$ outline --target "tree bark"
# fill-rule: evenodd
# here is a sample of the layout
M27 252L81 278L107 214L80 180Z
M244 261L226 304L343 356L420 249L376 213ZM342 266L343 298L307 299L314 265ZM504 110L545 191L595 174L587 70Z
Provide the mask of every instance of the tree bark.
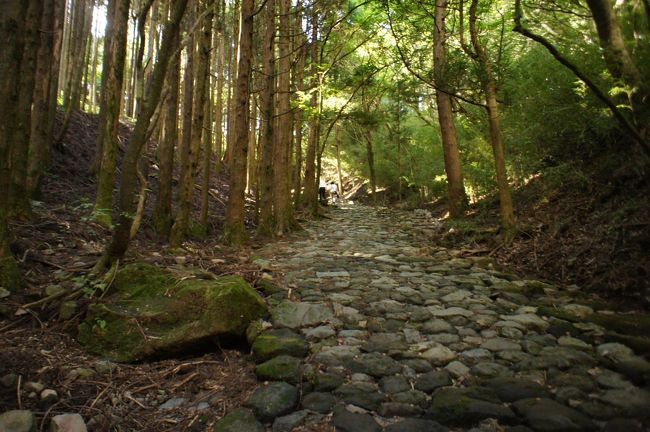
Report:
M241 24L239 50L240 54L237 71L237 78L234 99L234 113L232 151L232 161L230 165L230 189L224 224L224 241L231 245L240 245L246 240L245 221L245 195L248 134L248 117L249 109L248 104L249 98L253 29L253 14L254 0L242 0L241 11Z
M587 0L588 6L592 13L598 34L600 44L603 50L603 56L608 69L612 76L623 81L630 90L628 96L637 128L646 142L650 141L650 84L644 81L640 70L628 50L622 33L620 24L610 0Z
M10 248L11 237L8 226L9 216L9 199L11 186L12 156L12 146L16 144L13 140L17 114L15 107L18 105L21 64L24 51L24 30L27 4L21 0L11 0L3 3L2 12L0 16L0 36L4 45L0 52L0 119L0 184L0 285L11 291L17 291L21 286L20 275L16 261Z
M190 144L181 175L178 211L170 234L170 247L179 247L186 235L190 225L190 214L192 206L192 200L201 146L204 121L204 109L210 62L209 63L212 21L213 16L212 1L208 0L205 4L205 8L210 11L203 17L202 30L198 43L198 50L196 51L194 84L192 100L192 122L190 128Z
M164 107L164 117L162 137L158 151L158 155L160 171L158 191L152 217L154 229L161 235L168 237L173 221L171 213L172 205L172 186L174 163L175 146L178 140L178 111L180 76L180 56L175 56L170 63L166 86L168 92ZM175 39L174 48L178 48L178 38Z
M52 86L56 87L56 83L53 79L56 71L54 59L58 57L58 53L55 57L56 19L60 20L63 13L64 2L60 0L44 0L39 47L32 110L30 142L28 161L27 186L27 192L30 197L38 197L39 193L42 174L49 164L52 133L50 115L51 98L53 97ZM60 48L59 44L56 48Z
M319 109L320 105L319 88L320 84L318 66L318 16L315 7L311 17L311 39L310 43L311 51L310 57L311 65L311 79L312 93L310 103L312 110L312 114L309 123L309 134L305 159L304 192L301 205L310 210L315 216L318 212L318 182L316 166L316 153L318 146L320 131L320 114Z
M469 25L472 45L476 54L476 60L482 73L481 80L486 100L490 140L494 156L496 177L499 194L501 227L506 241L510 241L515 235L516 225L511 194L506 172L504 147L500 127L500 122L497 101L497 93L492 64L487 52L479 39L476 25L478 0L472 0L470 10Z
M277 138L275 142L274 155L274 175L273 190L275 234L282 235L291 230L295 224L291 202L291 194L290 157L291 145L292 119L290 103L291 43L291 30L289 18L290 14L290 0L279 0L279 69L277 99L277 121L279 126L276 131Z
M128 21L128 16L130 0L109 0L105 41L103 75L107 75L103 79L100 112L100 122L97 148L101 150L101 163L99 167L97 193L92 216L101 224L105 226L110 226L112 222L112 213L114 178L116 167L116 157L118 145L118 137L119 119L121 108Z
M30 217L31 213L30 198L27 189L27 178L28 156L31 128L31 114L35 83L38 47L40 40L39 30L41 22L42 4L41 0L28 0L23 33L22 35L24 43L19 72L19 90L17 104L11 107L17 111L14 118L15 124L13 130L11 160L11 185L9 197L9 210L11 216L22 219Z
M439 90L446 87L446 38L445 15L447 7L447 0L436 0L435 19L434 64L434 77L436 85L436 100L443 147L444 159L448 188L449 213L452 218L462 217L467 205L467 199L463 182L458 145L456 139L456 131L452 107L451 96L446 92Z
M123 257L129 245L131 227L134 210L134 199L137 176L137 165L141 151L146 142L147 134L152 116L159 102L170 58L174 53L175 40L178 35L180 23L188 0L176 0L169 20L165 25L162 41L156 65L153 74L151 84L147 92L143 108L130 137L123 160L120 185L119 218L114 228L112 237L102 257L93 270L94 273L99 273Z
M257 229L257 235L270 238L274 233L273 204L273 184L275 180L273 163L274 145L274 107L273 98L275 90L275 0L267 0L266 4L265 25L265 31L262 49L263 55L262 89L259 96L261 121L260 134L260 155L258 180L259 208L259 213Z

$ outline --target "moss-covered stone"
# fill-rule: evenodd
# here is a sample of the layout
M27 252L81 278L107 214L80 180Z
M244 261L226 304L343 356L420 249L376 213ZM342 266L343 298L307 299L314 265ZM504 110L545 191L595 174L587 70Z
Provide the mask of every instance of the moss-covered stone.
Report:
M255 358L259 363L280 355L291 355L297 357L303 357L307 355L309 351L309 345L299 334L287 329L280 329L267 331L258 336L252 346L252 351Z
M273 282L267 279L258 279L255 283L256 288L263 292L265 295L269 296L277 293L286 294L286 290L280 287Z
M279 381L283 381L295 384L300 383L301 373L301 359L287 355L281 355L256 366L255 373L260 380Z
M89 351L117 361L135 361L154 356L161 356L178 353L218 336L242 336L251 321L265 315L266 307L260 296L240 276L228 276L210 280L189 279L178 281L167 271L147 264L132 264L121 270L115 278L113 293L103 302L90 305L85 319L79 328L79 340Z
M257 420L252 410L244 408L238 408L233 411L216 423L215 428L215 432L264 432L265 430L264 426Z

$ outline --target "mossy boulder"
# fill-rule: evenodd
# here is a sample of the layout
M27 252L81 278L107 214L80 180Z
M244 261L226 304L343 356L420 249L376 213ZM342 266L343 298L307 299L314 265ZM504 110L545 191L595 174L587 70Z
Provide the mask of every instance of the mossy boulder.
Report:
M309 345L302 336L288 329L272 329L264 332L256 338L252 346L252 352L254 357L257 362L263 362L269 360L274 357L282 355L289 355L300 358L305 357L309 351Z
M259 380L278 381L283 381L294 384L298 384L301 379L301 359L287 355L280 355L256 366L255 372Z
M113 360L127 362L182 353L219 337L242 337L251 321L266 315L266 306L259 294L240 276L228 276L211 279L182 278L178 281L169 271L147 264L138 263L127 266L117 273L111 293L104 301L90 305L84 321L79 327L79 340L89 351Z

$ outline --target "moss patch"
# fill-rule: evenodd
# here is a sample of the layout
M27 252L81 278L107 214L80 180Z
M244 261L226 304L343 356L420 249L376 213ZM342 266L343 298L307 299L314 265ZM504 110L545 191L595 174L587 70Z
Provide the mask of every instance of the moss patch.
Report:
M79 341L90 351L118 361L135 361L150 357L180 353L215 337L224 336L242 336L251 321L261 317L266 313L266 307L260 296L240 276L228 276L210 280L189 279L178 281L166 271L147 264L136 264L124 267L115 278L115 291L105 302L93 304L88 309L86 318L79 328Z

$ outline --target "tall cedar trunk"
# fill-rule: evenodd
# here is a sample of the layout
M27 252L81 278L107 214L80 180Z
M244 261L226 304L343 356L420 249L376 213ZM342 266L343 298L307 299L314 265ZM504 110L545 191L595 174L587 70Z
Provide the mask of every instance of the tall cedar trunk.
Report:
M213 104L213 100L210 69L211 71L211 59L210 54L213 49L212 24L213 12L211 12L209 21L206 25L203 36L202 45L204 52L202 54L206 56L205 63L205 83L203 93L203 116L201 137L203 150L201 196L199 224L207 232L209 205L209 192L213 152L212 137L212 122L211 107ZM213 0L208 2L208 8L214 12Z
M241 24L237 78L234 99L234 113L232 151L232 160L230 166L230 188L224 224L224 239L227 244L238 245L242 244L246 239L245 224L245 194L248 133L248 107L250 83L253 29L253 14L254 0L242 0L241 11Z
M160 170L158 191L152 216L154 228L158 234L168 237L173 220L171 213L172 203L172 187L175 146L178 139L178 111L180 76L180 62L178 54L171 60L166 84L167 92L167 98L164 105L164 115L163 132L158 153L158 157ZM178 45L178 36L174 44L175 50Z
M316 168L316 152L318 145L320 130L320 113L318 109L320 105L319 96L318 55L318 17L315 7L311 19L311 53L310 58L312 79L311 77L312 93L310 104L312 114L309 124L309 133L305 161L304 191L304 195L302 199L302 205L314 214L318 212L318 182Z
M451 96L440 89L445 89L446 73L446 49L445 42L446 38L445 17L447 6L447 0L436 0L435 17L434 73L434 78L437 86L436 93L436 100L443 147L445 168L448 186L449 213L452 218L462 217L467 204L467 198L464 187L460 161L460 156L456 139L456 131L452 109Z
M107 76L103 80L100 111L100 122L97 148L101 149L102 155L98 173L98 183L93 215L98 222L106 226L110 226L112 221L112 212L114 177L116 169L116 158L118 143L119 116L121 111L122 93L128 22L130 0L110 0L108 8L109 12L107 18L103 73Z
M182 125L182 134L180 148L181 177L187 164L187 160L191 141L191 133L193 106L194 73L195 47L195 38L191 35L187 38L186 61L183 77L183 84ZM187 22L190 27L192 24L193 12L191 9L188 13L188 17Z
M294 45L293 49L296 53L296 58L294 62L294 72L293 76L295 100L299 98L299 91L303 91L306 48L305 50L306 39L303 35L302 28L303 9L301 1L298 1L293 28L294 38ZM293 118L294 140L294 171L293 178L294 200L294 208L298 209L301 204L301 195L303 155L302 149L304 112L298 105L294 110Z
M258 179L257 172L257 159L258 151L257 146L258 142L257 135L257 108L255 95L251 95L251 100L249 101L250 107L248 151L247 156L247 170L246 193L250 194L254 188L257 190L257 183Z
M496 92L496 85L491 61L485 49L480 42L476 25L478 0L472 0L470 8L470 17L469 22L472 45L476 54L476 58L482 71L481 79L486 99L490 140L494 154L496 176L500 202L500 211L501 225L506 241L512 240L516 227L512 201L505 163L504 147L501 134Z
M135 58L131 60L134 62L133 67L135 72L133 82L135 83L133 93L135 101L134 113L136 117L141 108L143 101L145 84L144 73L144 60L146 36L146 27L147 17L154 1L155 0L146 0L141 4L141 8L138 13L137 20L137 32L135 36L137 49ZM150 26L154 25L153 18Z
M31 110L35 83L38 47L40 40L39 28L41 23L42 7L42 0L30 0L27 4L23 36L24 42L19 74L19 92L17 104L13 108L17 111L14 118L15 124L13 130L11 160L11 187L9 191L9 210L11 215L20 218L28 218L31 212L30 200L27 191L27 178L28 156L31 127Z
M115 17L118 0L107 2L106 23L104 32L103 53L103 59L101 79L101 86L99 110L98 133L93 163L89 171L93 174L98 176L104 155L103 142L104 144L104 133L106 118L106 109L102 108L106 105L106 95L107 97L106 87L109 82L108 78L112 60L110 55L108 55L113 44L112 40L113 34L112 28ZM66 54L65 49L67 44L64 44L63 59L65 59ZM66 71L62 70L62 73Z
M10 249L10 233L8 228L9 210L9 193L11 186L12 152L13 138L17 115L16 106L18 105L21 64L24 45L25 19L27 4L21 0L10 0L3 3L0 19L0 37L4 45L0 52L0 119L0 183L0 285L11 291L17 291L20 286L20 275L16 261Z
M615 79L621 79L631 90L629 94L629 100L637 127L646 144L650 141L650 84L644 81L641 73L637 65L627 49L620 25L610 0L586 0L592 14L598 33L600 44L603 50L603 54L608 70Z
M224 66L225 68L225 36L223 22L225 15L225 1L221 3L220 16L216 19L218 36L218 49L216 69L217 76L216 83L216 99L214 120L215 128L215 147L217 167L217 172L220 172L221 162L223 155L223 93L225 82Z
M99 56L99 38L93 36L93 51L91 71L90 92L90 96L89 100L90 108L91 112L97 112L97 71ZM98 22L96 19L96 23Z
M195 52L196 56L194 65L195 71L194 84L192 100L192 120L189 132L190 136L190 143L181 174L178 210L170 234L170 246L179 247L189 228L193 194L201 146L204 117L204 108L209 70L209 58L212 21L212 1L207 1L205 6L209 11L203 20L202 31L198 40L198 48Z
M341 163L340 149L341 141L340 125L341 124L337 123L335 133L335 146L337 163L338 185L338 190L341 197L343 197L344 193L343 177Z
M281 235L291 230L294 224L291 197L290 155L291 147L292 117L290 103L291 42L290 13L290 0L279 0L279 64L279 69L277 99L277 115L278 127L276 133L277 137L274 152L274 175L273 190L275 230L277 235Z
M275 86L275 0L266 0L265 31L262 50L263 54L263 81L259 99L260 103L261 124L260 133L260 156L258 180L259 205L259 215L257 229L257 234L261 236L272 236L274 224L273 215L273 190L274 174L273 159L274 145L273 138L274 134L273 97Z
M40 43L38 54L32 112L30 142L28 162L27 185L27 192L30 197L38 196L42 174L49 164L49 159L51 143L51 123L49 119L52 93L51 86L56 84L52 79L55 72L54 62L55 54L55 38L56 30L55 26L56 16L60 19L63 12L63 1L51 0L44 0L43 5L43 11L41 24Z
M232 151L234 147L234 124L236 115L234 106L235 104L235 90L238 73L239 52L240 48L239 44L241 37L241 22L242 16L240 12L240 0L234 0L232 8L232 38L233 42L232 47L229 51L228 84L227 115L227 126L225 159L225 165L230 168L232 157Z
M119 218L110 241L102 258L95 267L94 272L100 272L116 261L122 258L129 245L131 226L134 210L134 199L136 190L137 172L137 166L141 151L146 142L147 133L152 116L160 99L169 61L174 52L175 42L179 32L180 23L188 0L175 0L170 19L165 25L157 62L154 69L151 84L147 91L142 111L138 118L128 143L121 167L121 173L119 207Z
M58 142L62 141L67 131L71 118L73 112L80 110L82 95L81 93L84 74L86 70L87 48L88 42L91 37L91 33L93 18L94 4L94 0L77 0L72 31L71 54L70 69L64 96L64 101L65 113L63 123L57 137Z

